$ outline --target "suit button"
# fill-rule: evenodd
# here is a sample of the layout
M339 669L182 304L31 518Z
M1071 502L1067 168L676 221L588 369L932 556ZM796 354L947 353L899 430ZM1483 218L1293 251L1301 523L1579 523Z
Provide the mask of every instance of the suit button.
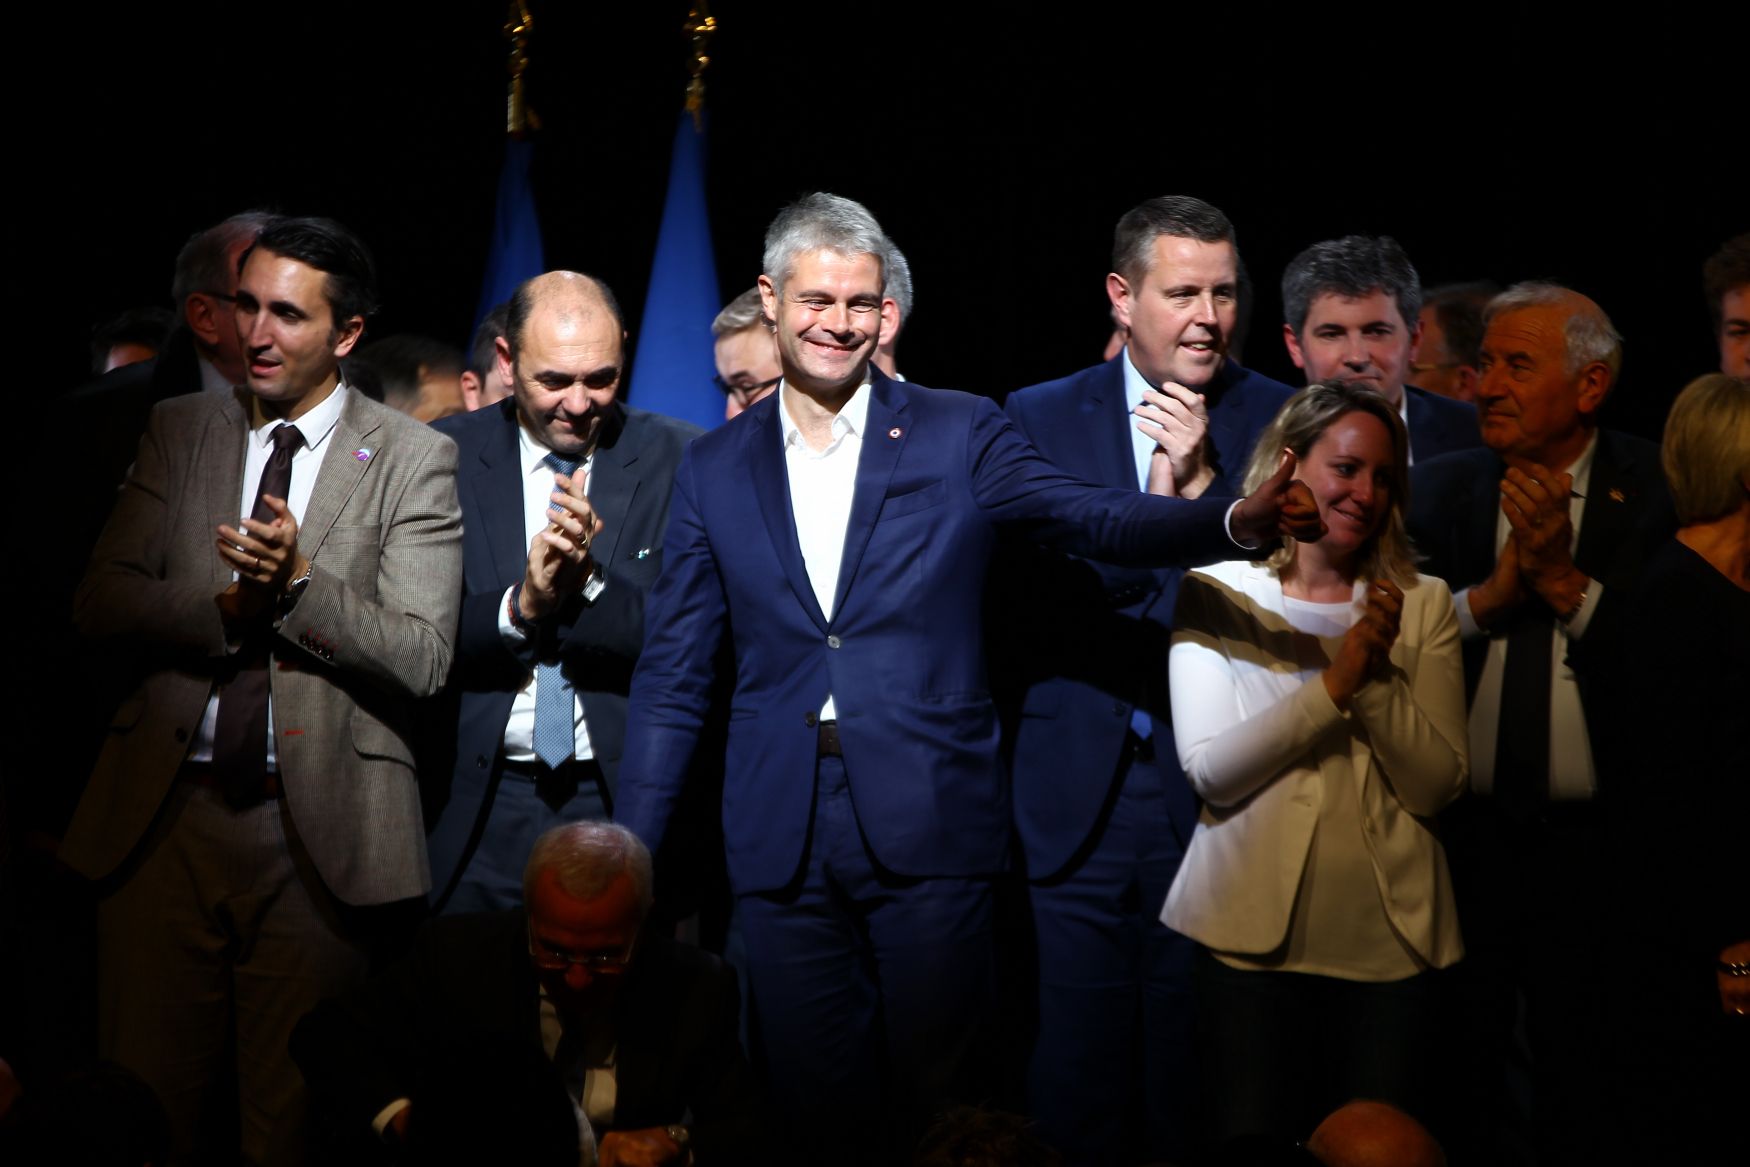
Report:
M1121 702L1114 702L1112 708L1113 716L1125 716L1128 711L1127 706Z
M837 649L841 646L841 639L835 635L828 635L827 640L828 648Z
M179 743L185 743L188 739L188 730L181 728L174 730L174 738Z
M811 728L817 727L818 717L817 713L813 711L808 711L804 717L804 725Z
M477 768L484 769L488 768L488 759L483 755L481 755L476 757L476 764Z

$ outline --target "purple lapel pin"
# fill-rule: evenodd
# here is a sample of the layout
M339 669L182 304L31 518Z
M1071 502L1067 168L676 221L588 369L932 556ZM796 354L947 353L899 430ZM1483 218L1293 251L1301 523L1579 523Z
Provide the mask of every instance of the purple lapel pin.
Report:
M369 448L359 448L353 452L353 457L358 461L362 463L368 462L371 456L372 452Z

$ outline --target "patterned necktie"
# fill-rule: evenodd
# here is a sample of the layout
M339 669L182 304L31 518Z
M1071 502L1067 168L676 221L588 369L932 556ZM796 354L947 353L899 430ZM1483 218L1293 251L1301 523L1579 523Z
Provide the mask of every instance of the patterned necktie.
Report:
M564 676L560 662L538 662L535 668L536 702L533 744L538 760L555 770L573 756L575 745L575 695L572 683ZM575 476L581 461L550 453L542 461L557 474Z
M228 803L237 807L253 805L263 800L265 787L269 697L268 650L264 637L251 631L235 658L236 675L221 688L213 747L213 765ZM270 495L285 501L289 496L293 457L305 440L296 425L280 425L271 434L275 447L262 472L250 517L261 522L272 522L275 516L264 499Z

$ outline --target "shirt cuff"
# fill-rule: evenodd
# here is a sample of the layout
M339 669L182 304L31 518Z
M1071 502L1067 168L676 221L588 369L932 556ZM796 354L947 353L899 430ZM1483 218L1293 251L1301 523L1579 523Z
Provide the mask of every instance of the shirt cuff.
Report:
M1244 498L1235 500L1224 514L1224 529L1231 542L1243 550L1254 551L1262 547L1263 543L1246 543L1239 540L1232 531L1231 520L1233 512Z
M1470 588L1465 588L1455 593L1453 598L1462 639L1471 639L1488 635L1487 631L1478 624L1472 612L1469 602Z
M1581 604L1573 617L1565 622L1557 621L1557 627L1561 628L1567 639L1572 641L1581 639L1598 604L1603 590L1602 585L1594 578L1587 587Z
M511 621L509 607L517 585L513 585L504 592L498 607L498 628L501 638L507 647L514 653L521 651L529 645L529 636Z
M380 1111L372 1121L373 1132L381 1139L387 1139L385 1132L395 1117L410 1106L410 1098L399 1098L391 1102Z

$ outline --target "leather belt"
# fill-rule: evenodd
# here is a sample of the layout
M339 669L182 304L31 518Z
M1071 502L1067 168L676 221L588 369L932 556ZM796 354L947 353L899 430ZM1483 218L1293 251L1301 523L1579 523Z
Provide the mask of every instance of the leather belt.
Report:
M830 757L843 758L843 755L837 720L819 721L817 739L817 757Z

